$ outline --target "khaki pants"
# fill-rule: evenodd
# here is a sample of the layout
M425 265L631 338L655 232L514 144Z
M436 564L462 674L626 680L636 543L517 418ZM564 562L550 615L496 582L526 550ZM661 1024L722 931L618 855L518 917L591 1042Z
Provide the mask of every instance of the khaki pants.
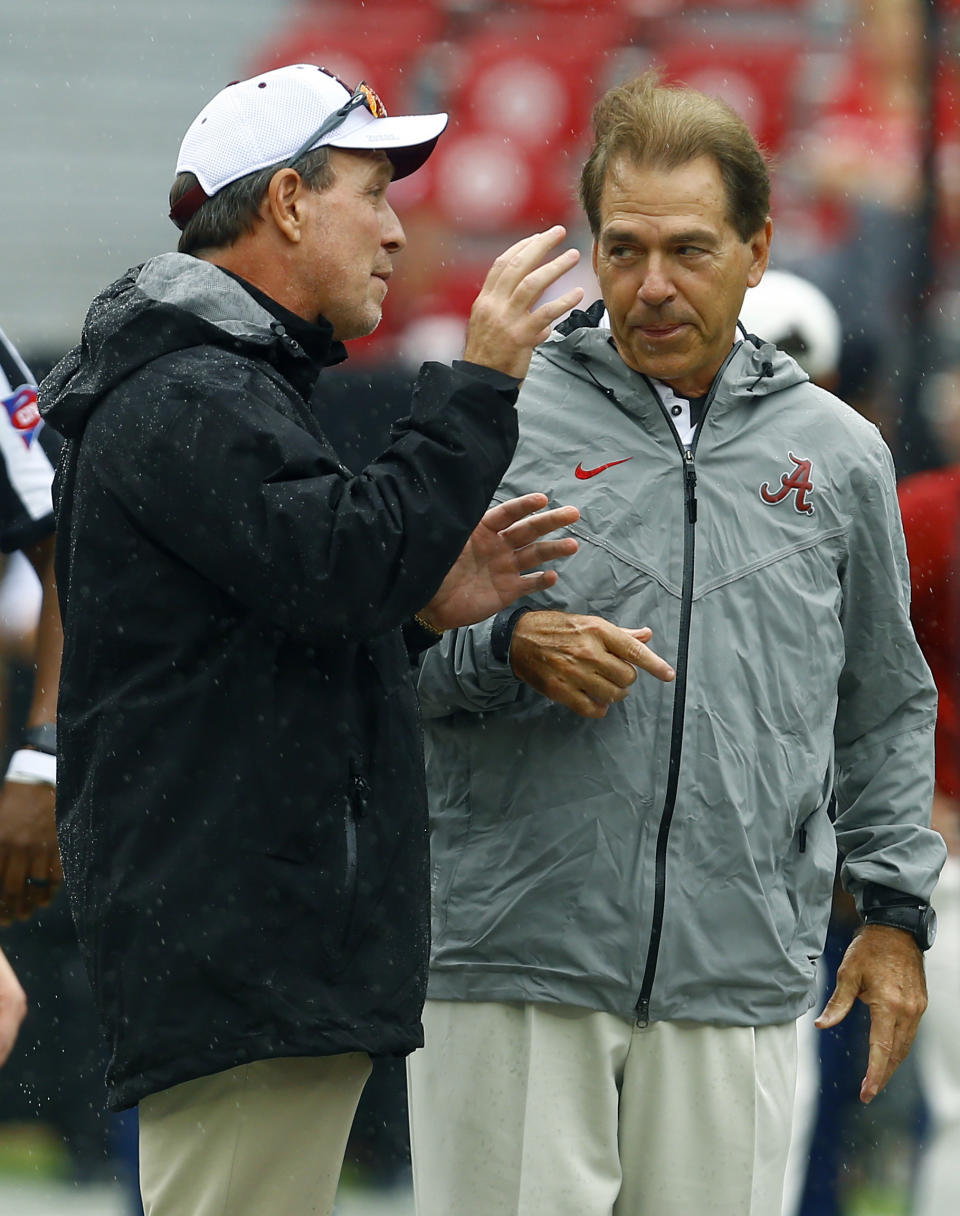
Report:
M797 1032L795 1023L760 1028L724 1028L686 1023L655 1023L641 1030L622 1018L564 1006L428 1001L424 1016L426 1045L408 1060L414 1186L419 1216L779 1216L794 1094Z
M327 1216L332 1212L346 1144L360 1095L372 1068L368 1055L354 1053L324 1057L284 1058L258 1061L178 1085L145 1098L140 1104L140 1180L146 1216Z

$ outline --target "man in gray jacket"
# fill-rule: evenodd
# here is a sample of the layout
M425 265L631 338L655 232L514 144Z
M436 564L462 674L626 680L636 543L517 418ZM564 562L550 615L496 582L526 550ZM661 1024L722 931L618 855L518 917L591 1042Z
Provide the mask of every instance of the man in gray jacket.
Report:
M736 325L745 290L762 278L771 245L768 167L744 123L724 104L646 75L605 95L594 111L595 143L580 180L603 300L570 318L537 352L519 401L521 439L500 496L537 486L579 507L579 555L562 584L478 625L452 631L424 659L420 681L432 815L433 947L423 1049L410 1062L412 1148L419 1216L766 1216L779 1211L795 1078L796 1020L814 1000L814 963L823 946L838 846L845 880L868 924L851 946L819 1026L836 1025L859 997L871 1007L870 1052L861 1098L870 1102L906 1054L925 1003L922 953L934 936L929 900L945 851L929 827L935 692L909 623L907 570L890 454L874 427L810 380L791 358ZM652 639L658 653L625 648Z

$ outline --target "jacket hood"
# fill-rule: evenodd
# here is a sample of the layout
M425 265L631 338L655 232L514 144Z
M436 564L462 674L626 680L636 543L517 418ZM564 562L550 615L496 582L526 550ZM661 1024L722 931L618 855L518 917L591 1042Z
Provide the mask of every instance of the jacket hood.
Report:
M714 381L717 403L722 406L725 401L738 398L744 391L756 398L808 381L809 377L794 359L771 343L748 333L740 327L733 347ZM585 310L575 310L554 330L550 340L539 348L546 358L551 358L553 344L560 344L554 348L574 357L581 364L587 359L616 369L620 375L631 377L638 375L624 363L613 345L610 328L603 322L606 310L602 298Z
M233 278L214 264L180 253L165 253L131 269L96 297L86 316L80 344L63 357L39 386L40 413L62 434L72 438L81 433L90 414L104 394L141 367L168 353L199 345L216 345L236 350L258 348L264 357L273 360L296 358L315 376L315 365L287 335L284 326ZM339 347L330 330L331 348Z

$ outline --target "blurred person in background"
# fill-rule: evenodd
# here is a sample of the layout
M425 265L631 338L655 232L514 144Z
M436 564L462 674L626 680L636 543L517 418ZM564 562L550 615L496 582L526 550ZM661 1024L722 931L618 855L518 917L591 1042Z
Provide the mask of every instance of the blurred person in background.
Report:
M925 223L924 134L934 125L936 146L934 171L939 223L932 237L943 266L960 218L960 129L955 68L946 56L930 77L924 0L854 0L845 36L835 52L836 69L823 75L823 95L800 137L797 165L810 191L810 212L817 217L825 252L816 258L810 272L838 307L846 333L862 335L877 346L885 382L895 386L910 360L909 327L903 319L912 315ZM899 403L891 400L884 408L895 417Z
M831 392L835 391L838 383L843 338L840 317L830 298L814 283L789 269L768 268L759 283L746 291L739 319L747 331L773 343L797 362L813 383Z
M34 680L26 724L15 745L0 792L0 925L26 918L52 900L62 881L56 835L54 808L56 780L56 705L62 638L54 577L54 521L51 493L53 467L60 451L60 439L39 417L35 379L5 334L0 330L0 522L0 552L23 551L41 583L40 617L33 637ZM6 1059L26 1010L25 995L7 960L0 955L0 1062Z
M740 322L749 332L771 342L794 359L816 385L834 392L839 381L842 329L837 309L818 286L791 271L768 267L760 282L747 290L740 312ZM784 1183L783 1216L794 1216L798 1209L806 1177L811 1143L822 1088L819 1035L814 1022L836 976L827 978L822 962L818 966L818 999L798 1022L797 1084L790 1144ZM847 899L841 887L834 897Z
M41 584L41 603L35 643L35 677L25 728L10 761L0 795L0 924L26 916L50 902L62 880L55 829L54 798L56 779L56 706L62 638L54 577L54 521L51 492L54 464L60 452L60 438L41 420L37 407L37 392L31 374L6 337L0 331L0 462L0 550L7 554L20 549L30 561Z
M108 1124L90 1104L104 1062L88 985L81 973L74 930L65 901L55 899L61 880L55 825L56 704L62 637L54 577L54 517L50 485L63 441L39 416L34 376L12 344L0 334L0 549L10 555L0 586L0 640L5 661L2 714L9 761L6 780L0 790L0 917L9 929L2 939L20 974L21 983L5 959L0 967L0 1053L5 1054L26 1010L24 986L30 991L31 1016L13 1059L9 1061L0 1100L1 1128L34 1126L40 1139L49 1130L66 1149L65 1166L77 1181L122 1173L127 1186L136 1164L118 1160L111 1133L120 1120ZM131 1211L139 1211L139 1200L131 1196Z
M566 232L557 226L516 243L494 263L473 308L462 361L425 365L389 447L357 475L344 467L307 406L325 368L346 358L343 342L374 331L404 233L386 195L390 182L421 167L446 125L446 114L390 117L367 85L351 91L323 69L300 63L227 86L202 109L183 139L169 203L181 235L177 252L155 256L106 289L90 307L81 342L42 383L41 407L67 440L56 481L58 586L66 631L60 696L58 822L66 885L109 1047L108 1106L139 1105L141 1186L148 1216L330 1213L352 1118L374 1055L404 1055L419 1045L428 951L429 860L420 732L411 660L450 627L476 620L557 578L535 567L577 550L574 539L541 539L578 516L535 493L487 507L516 444L515 400L534 346L581 292L537 305L544 290L578 260L574 249L552 256Z
M824 951L818 962L818 996L812 1008L798 1021L798 1068L792 1132L784 1185L782 1216L837 1216L843 1208L842 1177L851 1164L846 1156L852 1127L864 1116L858 1101L866 1009L855 1009L840 1025L818 1032L815 1020L836 980L838 967L860 924L855 902L843 888L838 869ZM852 378L847 371L852 358L865 358L863 344L845 343L838 311L820 287L790 270L768 269L760 283L746 292L739 319L748 331L770 340L796 360L814 383L839 395L862 414L871 397L859 390L864 377Z
M936 779L932 823L947 843L948 857L933 899L939 920L938 943L927 959L928 1009L918 1039L918 1061L921 1083L930 1114L929 1140L920 1161L914 1216L954 1216L960 1209L960 346L955 336L942 339L937 366L924 385L923 402L944 460L944 467L907 476L900 484L899 493L910 563L912 590L911 613L919 642L935 678L939 694L936 739Z
M870 1044L860 1100L871 1103L907 1053L925 1004L922 951L932 942L930 895L943 860L943 842L929 827L936 691L909 624L907 567L890 454L875 428L809 379L795 360L737 325L745 292L763 278L772 238L768 167L745 123L727 106L694 90L663 87L651 73L608 92L594 108L595 143L581 175L581 199L594 235L593 262L604 298L571 316L537 351L519 400L521 440L498 498L542 482L553 500L578 503L580 551L561 585L446 638L423 657L419 684L431 805L434 931L423 1050L408 1058L414 1186L419 1216L487 1216L547 1212L554 1216L767 1216L780 1210L794 1100L797 1020L815 999L815 963L825 940L837 854L865 924L848 949L818 1027L839 1024L859 999L871 1009ZM623 634L638 630L675 662L624 660Z

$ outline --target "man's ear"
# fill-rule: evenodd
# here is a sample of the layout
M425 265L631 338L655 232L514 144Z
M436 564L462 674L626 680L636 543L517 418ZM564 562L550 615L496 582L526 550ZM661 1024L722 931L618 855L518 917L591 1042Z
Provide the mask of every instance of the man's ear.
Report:
M749 287L755 286L760 282L769 260L773 229L772 220L768 217L763 227L749 241L752 260L748 272L747 281Z
M294 169L286 167L277 171L271 179L261 204L261 214L263 218L271 220L282 234L290 241L299 242L302 237L302 228L304 216L302 202L306 187L300 175Z

